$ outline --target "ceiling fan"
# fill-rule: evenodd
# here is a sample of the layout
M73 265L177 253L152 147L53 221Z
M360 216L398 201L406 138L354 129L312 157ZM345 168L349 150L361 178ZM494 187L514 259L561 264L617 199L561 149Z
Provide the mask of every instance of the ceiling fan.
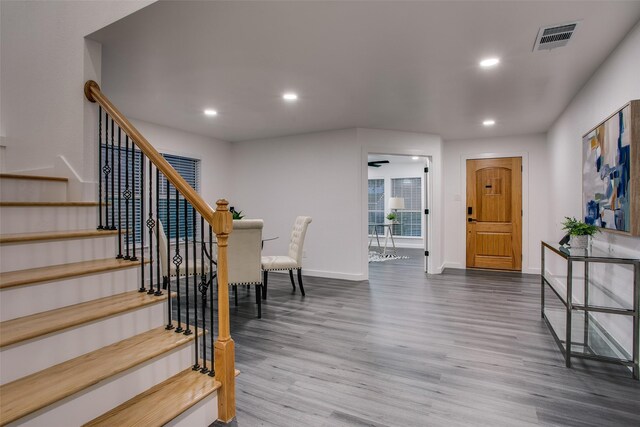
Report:
M368 166L370 167L374 167L378 168L379 167L383 164L386 164L391 163L387 160L381 160L377 161L372 161L368 162Z

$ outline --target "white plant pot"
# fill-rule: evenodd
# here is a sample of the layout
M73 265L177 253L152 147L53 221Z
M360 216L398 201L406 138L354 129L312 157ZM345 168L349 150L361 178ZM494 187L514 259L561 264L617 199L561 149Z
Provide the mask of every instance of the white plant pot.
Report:
M578 236L570 236L569 246L574 249L584 249L588 248L589 244L589 235L582 235Z

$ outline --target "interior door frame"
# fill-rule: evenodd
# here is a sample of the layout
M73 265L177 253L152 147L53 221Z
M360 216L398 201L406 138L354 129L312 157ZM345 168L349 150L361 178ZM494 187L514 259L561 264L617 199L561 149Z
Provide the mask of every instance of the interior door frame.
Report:
M464 248L464 262L460 267L466 269L466 241L467 237L466 228L467 219L466 221L467 180L466 165L468 160L481 159L504 158L521 157L522 161L522 208L523 212L522 219L522 260L521 273L535 274L539 274L539 269L532 269L530 266L530 256L538 251L530 251L529 232L529 157L527 152L511 152L497 153L485 152L483 153L466 153L461 155L460 162L461 179L460 182L461 206L457 223L459 223L462 231L459 235L459 247Z
M387 149L375 150L377 149L368 149L363 147L362 152L363 165L364 187L362 193L362 200L363 220L362 229L365 230L363 237L364 248L363 255L363 261L368 278L368 216L368 199L367 195L368 189L368 172L367 161L369 155L410 156L418 156L426 158L429 169L429 173L421 175L427 180L424 181L423 196L426 191L426 199L423 200L423 209L430 208L430 214L426 215L422 214L423 219L424 241L424 250L430 253L430 257L424 256L425 261L423 267L424 273L434 272L438 269L433 260L433 233L429 232L434 225L433 212L432 205L433 207L434 181L432 176L434 163L432 154L425 154L418 151L408 150L408 152L391 152Z

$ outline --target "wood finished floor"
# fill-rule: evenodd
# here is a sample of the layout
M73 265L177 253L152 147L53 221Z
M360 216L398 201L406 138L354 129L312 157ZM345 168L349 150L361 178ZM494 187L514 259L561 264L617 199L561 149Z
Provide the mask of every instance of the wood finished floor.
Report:
M232 425L244 427L265 426L494 426L553 425L588 426L640 426L640 382L631 380L629 372L618 366L576 361L574 369L567 369L553 339L539 315L539 277L510 274L449 271L444 274L429 276L421 272L420 250L402 250L412 259L370 264L370 282L353 282L307 277L305 283L307 297L291 293L288 275L271 274L269 280L269 300L263 305L263 320L255 318L254 291L240 290L240 307L231 309L232 334L236 344L236 367L242 371L236 382L237 418Z

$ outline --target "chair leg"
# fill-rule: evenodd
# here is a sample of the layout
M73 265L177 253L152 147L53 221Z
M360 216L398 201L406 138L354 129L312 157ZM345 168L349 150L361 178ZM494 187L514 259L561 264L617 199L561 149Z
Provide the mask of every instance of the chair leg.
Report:
M305 296L305 293L303 285L302 278L301 268L299 268L297 269L298 277L298 282L302 296Z
M259 285L255 285L256 300L258 307L258 318L260 319L262 316L262 309L261 304L262 302L261 295L259 287Z
M238 292L237 285L233 285L235 305L237 308L238 304Z
M289 269L289 273L291 282L293 288L293 292L295 292L296 288L294 279L293 270L291 269Z
M262 299L265 300L267 299L267 286L268 276L268 272L266 269L263 273L263 278L262 295Z
M165 291L167 289L168 285L168 278L167 276L163 276L162 281L162 287Z

